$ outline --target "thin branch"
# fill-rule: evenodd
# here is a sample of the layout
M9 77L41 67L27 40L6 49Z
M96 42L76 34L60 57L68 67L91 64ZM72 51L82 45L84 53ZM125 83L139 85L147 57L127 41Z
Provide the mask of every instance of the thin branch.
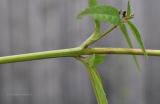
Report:
M94 31L93 34L83 43L82 43L81 47L84 48L86 48L90 45L96 42L111 32L116 28L118 27L115 25L114 26L110 28L110 29L105 32L101 34L100 33L98 37L97 35Z
M144 55L143 51L141 49L137 49L121 48L89 48L83 49L79 47L74 48L64 49L48 51L40 52L31 53L16 55L6 56L0 57L0 64L12 63L16 62L20 62L36 60L45 59L53 58L66 57L74 57L82 55L100 54L117 54L134 55ZM150 56L160 56L160 50L156 50L146 49L146 51L149 57Z
M95 41L98 41L99 40L108 34L112 31L118 27L116 25L112 27L107 31L105 32L99 37L100 38Z

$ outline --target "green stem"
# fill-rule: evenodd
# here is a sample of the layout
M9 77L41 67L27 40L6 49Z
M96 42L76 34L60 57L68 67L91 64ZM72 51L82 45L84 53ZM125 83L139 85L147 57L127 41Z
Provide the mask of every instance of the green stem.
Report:
M83 49L79 47L74 48L64 49L48 51L40 52L31 53L16 55L6 56L0 57L0 64L12 63L17 62L29 61L36 60L52 58L65 57L74 57L82 55L99 54L119 54L136 55L144 55L143 51L140 49L121 48L89 48ZM156 50L146 49L146 52L148 56L160 56L160 50Z
M111 27L109 30L105 32L101 35L100 36L98 40L97 41L99 40L108 34L116 28L117 28L116 24L115 26Z
M91 34L89 38L83 43L81 43L83 44L79 47L86 48L91 44L93 44L96 40L95 36L96 37L95 31L93 34Z
M78 57L75 58L77 59L82 63L83 63L86 68L91 82L92 86L93 89L97 100L98 104L108 104L108 101L104 90L101 78L97 69L95 68L97 67L91 67L88 62L88 61L82 58Z
M116 28L118 27L116 25L112 27L108 30L102 34L101 35L99 34L97 35L96 31L83 43L82 43L81 47L84 48L86 48L90 45L96 42L108 34Z
M17 62L30 61L35 60L46 59L50 58L65 57L71 57L76 56L81 53L81 48L77 47L76 48L72 48L66 49L55 50L40 52L30 53L17 55L7 56L0 57L0 64L10 63Z

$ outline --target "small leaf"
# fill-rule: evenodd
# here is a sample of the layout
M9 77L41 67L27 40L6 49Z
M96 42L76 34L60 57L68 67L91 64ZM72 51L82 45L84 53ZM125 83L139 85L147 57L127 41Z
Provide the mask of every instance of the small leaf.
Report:
M88 0L89 7L97 5L97 0Z
M130 0L128 0L127 12L127 16L130 17L131 13L131 11Z
M145 56L147 56L147 53L146 53L144 45L140 34L138 30L134 24L131 22L129 21L127 22L134 36L139 44L141 48L144 53Z
M133 46L130 38L125 24L121 24L119 27L125 38L127 42L129 47L132 48L133 48ZM140 66L138 62L137 58L134 54L133 56L133 59L138 69L140 70Z
M95 54L93 55L88 59L89 63L89 65L93 67L94 66L96 66L103 63L105 59L105 55L99 54Z
M112 24L117 25L120 23L120 17L118 9L117 9L114 7L107 5L95 5L97 6L93 6L88 8L81 12L78 16L78 18L82 18L84 16L90 16L94 18L95 20L102 21Z

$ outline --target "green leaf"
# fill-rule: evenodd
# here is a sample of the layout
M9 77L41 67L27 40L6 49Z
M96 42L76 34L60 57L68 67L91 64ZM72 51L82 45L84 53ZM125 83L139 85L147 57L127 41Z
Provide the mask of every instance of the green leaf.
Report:
M125 38L130 48L133 48L133 46L130 38L126 27L125 24L121 24L119 27Z
M88 60L90 66L92 67L96 66L95 67L98 65L103 63L105 59L105 55L99 54L95 54L91 56Z
M118 9L114 7L107 5L95 5L97 6L93 6L88 8L81 12L78 16L78 18L82 18L84 16L90 16L94 18L95 20L102 21L112 24L117 25L120 23L120 17Z
M130 0L128 0L127 13L128 18L131 14L131 11Z
M88 0L89 7L97 5L97 0Z
M132 48L133 48L133 46L130 38L125 24L121 24L119 27L125 38L127 42L129 47ZM140 66L138 62L137 58L134 54L133 56L133 59L138 69L140 70Z
M127 22L133 34L141 48L144 53L145 56L147 56L147 53L146 53L144 45L141 37L140 33L136 27L132 22L128 21Z

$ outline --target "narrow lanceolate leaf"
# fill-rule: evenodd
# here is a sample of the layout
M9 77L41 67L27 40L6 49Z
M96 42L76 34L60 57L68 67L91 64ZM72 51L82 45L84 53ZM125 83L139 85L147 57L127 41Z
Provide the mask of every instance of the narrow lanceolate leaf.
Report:
M89 7L97 5L97 0L88 0Z
M131 11L130 0L128 0L127 11L127 16L129 17L131 15Z
M146 53L144 45L141 37L140 33L136 27L132 22L129 21L127 22L134 36L139 44L141 48L144 53L145 56L147 56L147 53Z
M120 17L118 9L114 7L107 5L95 5L97 6L93 6L88 8L81 12L78 16L78 18L80 18L84 16L90 16L94 18L95 20L102 21L112 24L117 25L120 23Z
M129 47L132 48L133 48L133 46L131 40L129 36L129 34L125 25L126 24L121 24L119 27L125 38L127 42ZM134 54L133 56L133 59L138 69L140 70L140 66L138 62L137 58Z
M98 66L98 65L103 63L105 59L105 57L106 55L99 54L95 54L91 56L88 60L90 66L93 67L94 65L94 67Z

